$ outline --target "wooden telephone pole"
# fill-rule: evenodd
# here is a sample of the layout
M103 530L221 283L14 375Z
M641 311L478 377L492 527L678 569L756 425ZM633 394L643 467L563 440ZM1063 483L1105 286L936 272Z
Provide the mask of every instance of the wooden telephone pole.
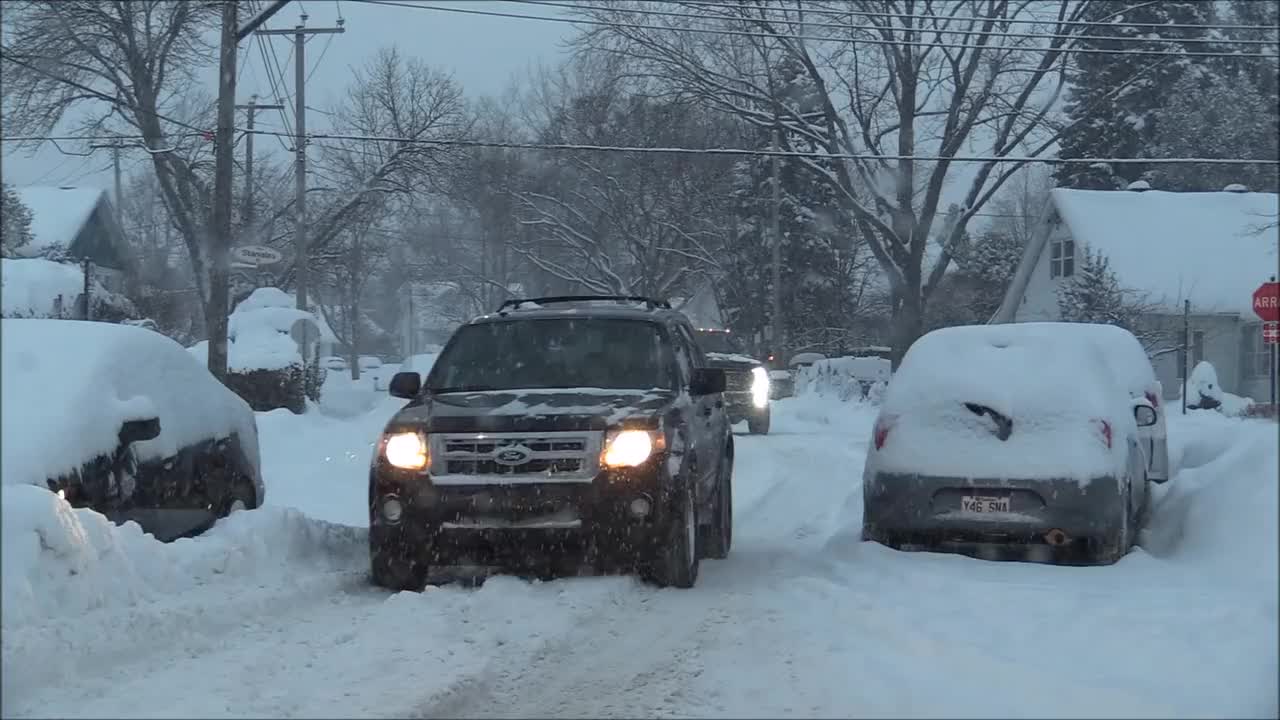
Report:
M230 251L232 228L232 193L237 47L238 1L225 0L222 9L217 120L215 139L215 176L212 215L212 226L207 243L208 253L206 261L209 265L208 298L205 304L206 324L209 339L208 368L219 379L225 378L227 372Z
M253 165L254 157L254 135L256 115L257 111L264 110L283 110L285 106L278 104L258 104L257 95L253 95L247 104L238 104L235 108L246 110L247 120L245 142L245 173L246 177L241 217L243 227L251 227L254 219L255 211L255 205L254 201L255 193Z

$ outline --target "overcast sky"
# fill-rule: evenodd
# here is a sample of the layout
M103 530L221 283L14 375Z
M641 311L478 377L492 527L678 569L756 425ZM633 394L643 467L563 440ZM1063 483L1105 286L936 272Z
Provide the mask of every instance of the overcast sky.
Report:
M363 64L382 47L394 45L410 55L452 72L469 97L500 94L514 78L534 64L556 62L561 55L561 42L571 36L575 27L566 23L494 17L360 3L347 0L294 0L267 25L273 29L296 26L301 11L307 12L309 27L333 27L340 13L345 20L346 34L314 37L305 47L308 72L314 72L306 86L308 105L324 109L337 102L349 80L351 67ZM92 185L111 189L110 151L100 150L90 157L67 156L47 142L35 155L8 151L3 154L4 182L15 185ZM257 92L262 103L271 103L271 93L256 40L241 44L238 96L241 103ZM433 0L430 5L551 16L560 14L556 9L488 0ZM292 37L269 37L285 70L290 98L293 92ZM260 113L258 127L283 130L278 112ZM279 143L260 137L257 147L264 155L284 153ZM309 112L308 127L315 132L328 126L323 114ZM205 75L209 93L216 93L216 65L211 65ZM126 174L144 160L138 153L125 153ZM85 143L62 143L63 149L83 153Z

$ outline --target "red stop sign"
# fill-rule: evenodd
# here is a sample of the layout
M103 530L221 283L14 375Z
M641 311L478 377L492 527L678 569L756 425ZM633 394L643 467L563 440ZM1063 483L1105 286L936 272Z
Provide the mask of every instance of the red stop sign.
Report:
M1265 322L1280 322L1280 283L1272 281L1264 283L1253 293L1253 311Z

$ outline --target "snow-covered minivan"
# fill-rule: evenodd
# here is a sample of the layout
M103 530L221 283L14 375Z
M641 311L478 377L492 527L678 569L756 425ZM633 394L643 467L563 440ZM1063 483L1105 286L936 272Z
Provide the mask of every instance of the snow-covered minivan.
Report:
M1020 325L988 325L945 328L928 333L911 346L887 389L868 452L863 474L863 538L891 546L1036 548L1054 559L1109 563L1121 558L1133 544L1148 505L1148 462L1139 429L1156 423L1156 411L1145 398L1131 398L1094 344Z

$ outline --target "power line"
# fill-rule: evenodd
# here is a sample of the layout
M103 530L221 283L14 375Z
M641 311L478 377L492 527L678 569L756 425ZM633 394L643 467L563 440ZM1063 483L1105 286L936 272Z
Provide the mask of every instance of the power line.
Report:
M1116 29L1128 27L1136 28L1181 29L1259 30L1277 31L1280 26L1236 24L1164 23L1118 22L1075 20L1061 23L1089 27L1102 27ZM805 7L804 12L808 14L831 17L843 17L850 16L906 19L936 17L941 16L916 14L849 10L845 11ZM735 9L745 7L752 9L775 11L788 9L776 6L731 4L714 0L680 0L680 4L708 7L730 8ZM1040 25L1057 22L1050 20L1032 20L1020 18L1001 19L1002 24ZM1155 0L1124 9L1128 11L1145 6L1158 5L1161 0Z
M969 30L922 26L912 29L924 34L980 36L995 36L1011 38L1058 39L1139 43L1202 43L1270 46L1276 43L1266 40L1242 40L1204 37L1198 38L1149 38L1126 36L1068 35L1044 33L1014 33L995 30ZM761 21L769 18L722 14L702 15L678 12L632 8L612 8L587 4L579 4L549 0L503 0L514 4L555 7L588 11L614 11L632 14L705 20ZM877 31L883 28L872 25L864 25L833 23L812 23L795 20L807 27L841 30L856 30ZM915 17L952 21L958 19L933 15ZM735 7L739 9L754 9L744 5L734 6L716 4L708 7ZM960 18L960 20L986 20L986 17Z
M806 35L744 31L724 29L669 27L588 19L563 18L471 9L412 4L395 0L359 0L371 4L404 8L528 20L640 30L651 30L725 36L754 37L769 39L809 40L817 42L832 42L844 44L884 45L894 47L910 47L964 49L975 49L975 45L948 43L841 38ZM1252 54L1217 52L1202 52L1160 51L1136 49L1110 50L1095 48L1060 48L991 48L1000 49L1046 50L1066 54L1094 54L1111 56L1126 55L1138 55L1168 57L1226 57L1240 59L1269 59L1280 58L1277 54Z
M719 156L793 157L827 160L873 160L939 162L998 162L1068 164L1102 163L1156 165L1165 164L1276 165L1280 165L1280 160L1265 160L1226 158L1050 158L1035 156L961 156L952 157L863 153L816 153L780 150L761 150L738 148L712 148L613 146L573 144L507 142L458 139L435 139L329 133L308 134L308 139L319 141L329 140L489 148L498 149L515 149L704 155ZM281 135L276 131L254 130L255 135Z

